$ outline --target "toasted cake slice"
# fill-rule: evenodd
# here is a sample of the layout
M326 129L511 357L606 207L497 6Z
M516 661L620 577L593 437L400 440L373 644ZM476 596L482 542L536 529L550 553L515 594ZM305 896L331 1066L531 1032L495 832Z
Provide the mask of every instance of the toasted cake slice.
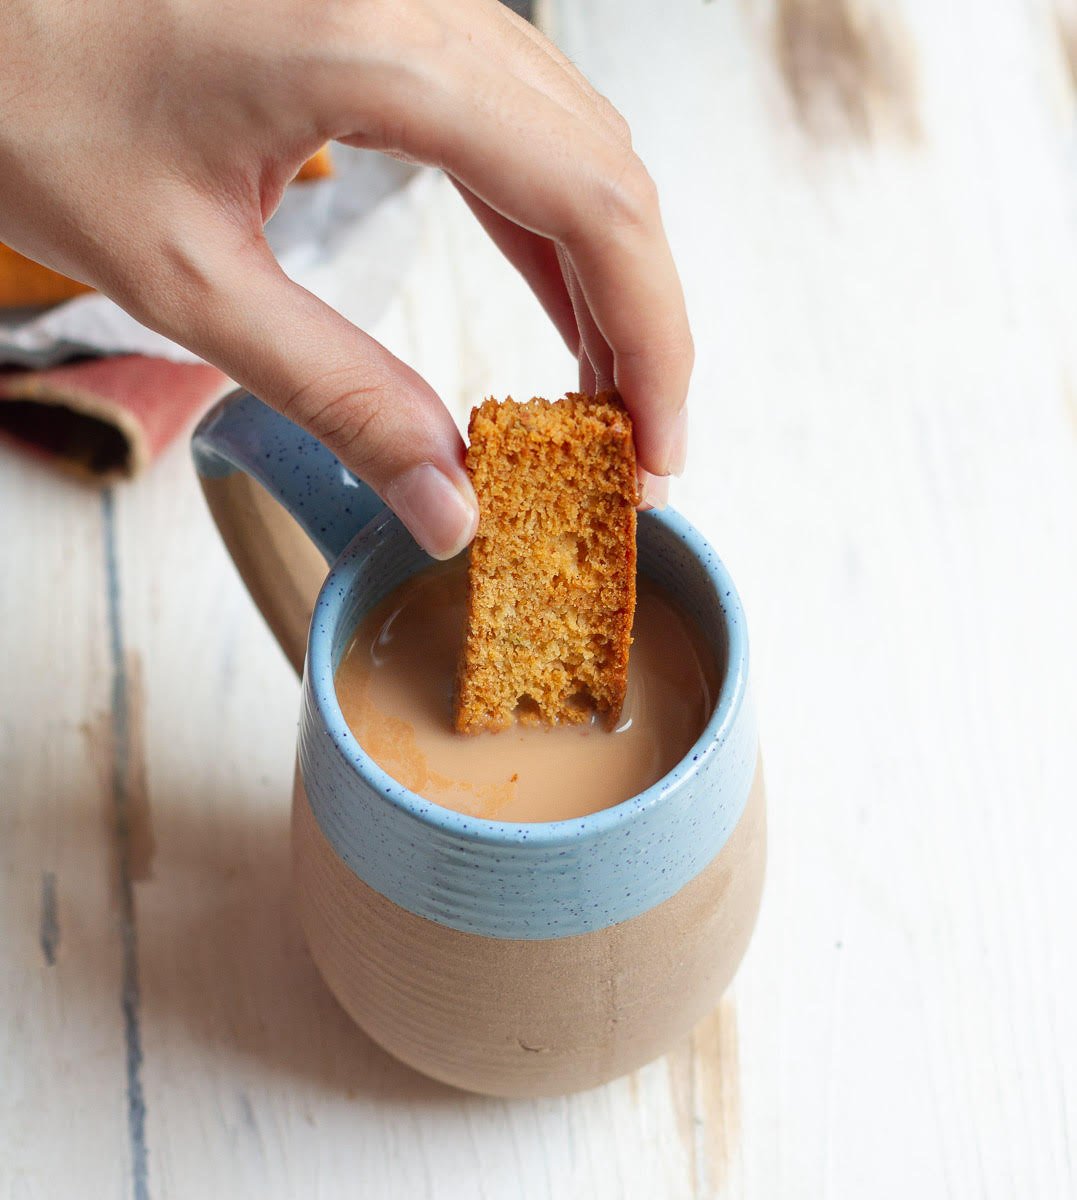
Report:
M631 420L617 396L570 394L556 402L535 398L527 404L489 399L471 413L466 463L480 506L478 531L470 552L466 633L457 682L454 717L457 730L469 733L507 729L513 722L582 723L596 711L610 728L617 723L624 698L635 601L637 477Z

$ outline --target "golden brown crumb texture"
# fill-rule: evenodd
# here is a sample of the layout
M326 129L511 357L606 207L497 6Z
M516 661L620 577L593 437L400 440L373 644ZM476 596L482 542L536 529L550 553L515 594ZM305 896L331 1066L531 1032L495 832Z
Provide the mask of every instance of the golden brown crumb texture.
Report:
M555 402L536 398L527 403L489 399L471 413L466 464L479 501L480 519L469 562L467 625L455 696L454 724L462 733L503 730L515 721L584 723L597 711L609 728L616 724L624 698L635 601L637 479L631 420L617 397L571 394Z

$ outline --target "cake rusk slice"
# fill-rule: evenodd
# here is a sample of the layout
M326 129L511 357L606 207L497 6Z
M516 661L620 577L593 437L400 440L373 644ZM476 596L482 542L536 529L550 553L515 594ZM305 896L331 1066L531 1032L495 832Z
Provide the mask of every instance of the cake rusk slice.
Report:
M635 603L637 474L631 419L615 393L592 396L572 393L557 401L536 398L527 403L489 399L471 412L466 466L480 505L478 530L470 551L466 627L454 703L454 725L462 733L503 730L515 723L585 723L597 713L608 729L616 726L624 700Z

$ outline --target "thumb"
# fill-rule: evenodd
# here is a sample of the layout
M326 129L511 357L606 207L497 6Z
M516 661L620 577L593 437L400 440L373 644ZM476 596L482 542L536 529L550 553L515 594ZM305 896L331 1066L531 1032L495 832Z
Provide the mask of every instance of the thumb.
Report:
M347 467L378 492L427 552L441 560L458 554L473 538L478 520L477 502L463 465L463 443L456 426L435 392L417 373L319 299L287 278L261 238L244 248L182 272L180 288L156 289L157 297L170 293L163 312L139 310L135 315L209 361L323 442Z

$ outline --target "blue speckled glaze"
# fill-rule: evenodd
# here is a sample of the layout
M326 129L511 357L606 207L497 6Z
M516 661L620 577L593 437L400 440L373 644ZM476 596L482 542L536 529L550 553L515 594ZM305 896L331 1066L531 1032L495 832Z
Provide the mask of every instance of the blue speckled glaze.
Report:
M348 729L335 696L334 672L360 619L395 587L430 562L394 515L383 509L347 546L324 582L311 622L300 719L299 761L309 801L321 829L346 865L370 887L405 909L449 927L497 938L535 940L582 934L635 917L668 899L709 864L726 842L745 808L757 762L757 731L748 686L748 637L741 603L729 575L708 542L675 511L640 514L639 569L669 591L699 621L719 659L723 680L709 724L684 760L653 788L617 806L576 820L521 825L477 819L442 808L401 786L370 759ZM345 497L354 515L375 503L353 494L358 484L317 442L304 447L305 460L319 463L314 483L295 484L286 442L289 428L305 443L314 441L249 396L237 396L230 411L211 413L196 435L196 462L202 474L220 474L235 466L250 470L309 530L330 530L315 539L327 554L340 539L347 522L339 511L324 512ZM269 457L254 455L260 474L249 466L254 443L270 450ZM237 428L237 422L264 426L257 436ZM228 428L230 443L222 452L218 430Z
M247 392L241 390L229 394L210 409L197 426L192 437L192 453L198 474L204 478L221 478L241 469L257 481L289 510L331 565L355 534L386 507L379 497L315 438Z

